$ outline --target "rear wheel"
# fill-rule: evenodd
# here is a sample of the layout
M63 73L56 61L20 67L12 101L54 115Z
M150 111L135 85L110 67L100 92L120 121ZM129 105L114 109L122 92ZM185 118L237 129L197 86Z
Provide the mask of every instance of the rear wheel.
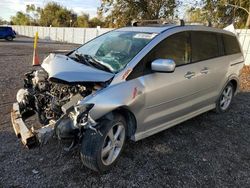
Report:
M231 84L233 83L228 83L227 85L222 92L216 104L216 112L218 113L222 113L228 110L231 104L234 94L234 90L235 90L233 85Z
M109 170L112 167L119 157L124 147L126 136L126 122L123 116L116 114L112 120L105 120L100 124L99 133L92 130L91 129L87 130L82 141L81 150L81 158L84 165L93 170L101 172Z
M5 39L8 41L13 41L13 37L11 36L7 36Z

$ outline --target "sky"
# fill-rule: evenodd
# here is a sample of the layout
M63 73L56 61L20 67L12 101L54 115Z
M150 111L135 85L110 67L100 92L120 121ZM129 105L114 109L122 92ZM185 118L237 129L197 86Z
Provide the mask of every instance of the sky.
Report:
M89 14L90 18L92 18L96 16L97 11L97 7L99 7L101 3L101 0L0 0L0 18L4 19L5 20L10 21L10 17L15 15L17 11L21 11L25 12L26 8L26 5L30 4L34 4L37 6L42 7L49 2L53 1L68 8L69 9L73 9L78 15L82 12ZM183 18L185 12L190 6L195 4L197 1L199 2L200 0L181 0L182 4L183 5L178 8L179 10L178 14L179 18Z
M0 0L0 18L1 18L8 21L10 20L10 17L15 15L17 11L21 11L25 12L26 8L26 5L30 4L34 4L37 6L42 7L47 3L51 1L51 0ZM99 7L101 3L101 0L53 0L55 2L68 8L69 9L73 9L76 13L80 14L82 12L87 13L89 14L91 18L96 16L97 11L97 7Z

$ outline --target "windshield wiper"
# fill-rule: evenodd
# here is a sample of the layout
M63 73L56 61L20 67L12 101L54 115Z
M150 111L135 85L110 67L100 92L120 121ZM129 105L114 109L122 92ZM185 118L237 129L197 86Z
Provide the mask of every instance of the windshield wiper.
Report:
M89 66L94 67L98 69L99 69L109 72L113 73L110 69L110 68L102 64L93 58L92 56L88 55L85 54L85 55L77 53L74 53L74 57L70 56L69 57L77 61L78 62L85 64Z
M74 57L71 56L69 57L75 60L80 63L90 66L94 66L86 60L85 57L80 54L76 53L75 52Z
M95 66L96 68L101 69L105 71L113 73L110 68L106 66L103 64L102 64L90 55L85 55L87 54L83 55L82 55L87 62Z

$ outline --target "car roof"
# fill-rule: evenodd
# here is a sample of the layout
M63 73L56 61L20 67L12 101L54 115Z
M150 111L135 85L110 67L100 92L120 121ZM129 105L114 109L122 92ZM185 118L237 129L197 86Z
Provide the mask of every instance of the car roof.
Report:
M211 32L222 33L232 35L234 35L234 33L221 29L200 25L186 25L184 26L172 24L168 24L164 25L146 26L135 26L125 27L117 29L115 30L118 31L125 31L138 32L155 33L161 33L170 29L172 29L174 28L178 30L178 28L182 28L184 27L186 31L206 31Z
M177 26L173 24L173 25L167 24L169 25L165 25L149 26L133 26L120 28L115 31L126 31L139 32L154 33L160 33L166 30Z

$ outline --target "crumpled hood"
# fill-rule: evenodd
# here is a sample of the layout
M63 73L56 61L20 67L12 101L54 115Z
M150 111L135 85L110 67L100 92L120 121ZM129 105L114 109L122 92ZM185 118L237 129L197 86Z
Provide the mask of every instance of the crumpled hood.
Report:
M114 74L97 69L80 63L76 62L70 58L64 55L58 54L51 54L46 58L45 58L41 66L48 72L49 76L49 78L55 78L68 82L103 82L107 81L112 78Z

